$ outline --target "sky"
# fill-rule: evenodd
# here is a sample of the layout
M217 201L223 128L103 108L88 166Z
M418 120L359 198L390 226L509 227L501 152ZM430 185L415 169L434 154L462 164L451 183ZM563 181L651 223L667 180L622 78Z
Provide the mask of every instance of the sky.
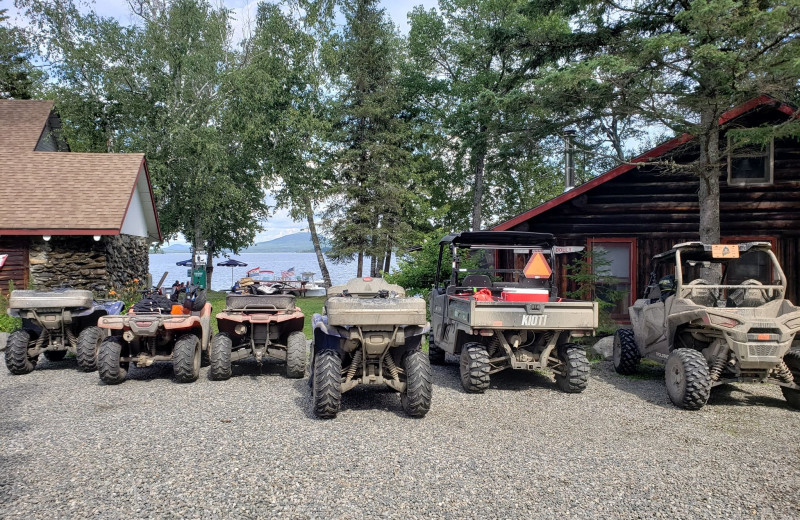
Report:
M422 5L427 9L438 6L438 0L381 0L380 4L384 9L401 33L406 34L409 30L407 15L415 6ZM304 221L298 222L291 219L286 211L277 211L265 224L265 230L257 235L256 242L265 241L306 230L308 224ZM225 0L220 2L231 10L238 41L243 33L248 22L253 19L258 1L236 0ZM134 19L130 14L127 0L98 0L93 3L94 10L101 16L117 18L123 24L133 23ZM18 16L11 0L0 0L0 8L9 8L10 23L23 23ZM221 0L211 0L213 4ZM186 242L183 240L178 240L174 242Z

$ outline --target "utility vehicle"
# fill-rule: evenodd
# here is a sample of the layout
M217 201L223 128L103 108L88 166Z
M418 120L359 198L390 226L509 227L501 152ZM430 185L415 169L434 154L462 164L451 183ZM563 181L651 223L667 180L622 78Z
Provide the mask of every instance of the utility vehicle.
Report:
M786 278L768 242L711 245L698 242L676 244L672 249L654 256L649 283L642 298L629 308L632 329L619 329L614 337L613 358L616 371L621 374L633 374L644 357L665 365L666 388L670 399L676 406L691 410L699 409L707 403L712 387L731 382L759 382L779 385L790 406L800 409L800 351L790 350L793 338L800 328L800 309L785 299Z
M596 302L572 300L559 297L553 268L555 240L553 235L544 233L477 231L447 235L441 241L435 282L430 301L432 325L429 340L430 361L437 364L445 363L445 353L460 356L460 377L463 388L469 392L482 393L489 387L491 375L506 369L527 370L549 369L554 372L557 385L563 392L574 393L583 391L588 383L589 365L584 348L572 342L572 338L592 335L598 325L598 306Z

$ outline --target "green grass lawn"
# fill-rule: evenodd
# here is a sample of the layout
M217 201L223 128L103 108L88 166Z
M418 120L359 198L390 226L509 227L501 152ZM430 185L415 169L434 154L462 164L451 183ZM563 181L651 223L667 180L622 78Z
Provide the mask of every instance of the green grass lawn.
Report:
M306 337L310 339L312 330L311 323L311 319L314 313L321 313L325 301L325 297L298 297L296 300L297 305L300 307L305 316L304 331ZM219 291L208 291L207 296L208 303L211 303L214 316L217 312L221 312L225 307L225 298L227 293ZM215 317L211 319L214 334L218 331Z

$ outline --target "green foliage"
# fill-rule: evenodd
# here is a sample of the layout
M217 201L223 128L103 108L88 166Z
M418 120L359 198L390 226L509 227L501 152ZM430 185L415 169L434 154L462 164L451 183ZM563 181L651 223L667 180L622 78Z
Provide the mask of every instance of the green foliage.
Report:
M573 291L566 291L566 297L576 299L597 301L599 309L599 325L598 332L602 334L609 334L614 332L618 326L610 316L611 312L625 295L625 293L609 287L615 283L615 277L606 274L611 263L607 258L604 251L595 249L587 249L567 267L567 279L577 284L577 289Z
M36 97L42 89L45 78L44 72L33 64L35 54L34 47L22 29L6 25L8 18L6 9L0 9L0 98L29 99Z
M408 293L425 293L426 298L435 282L436 271L440 248L439 241L446 233L439 231L427 234L421 247L408 252L398 258L398 270L388 273L384 273L384 278L391 283L404 287ZM449 273L449 269L453 258L448 247L443 252L442 264L446 269L445 278Z
M0 332L12 332L18 329L22 326L22 319L10 316L7 313L9 301L8 297L1 292L0 293ZM9 280L8 285L8 295L14 290L14 285L13 281Z

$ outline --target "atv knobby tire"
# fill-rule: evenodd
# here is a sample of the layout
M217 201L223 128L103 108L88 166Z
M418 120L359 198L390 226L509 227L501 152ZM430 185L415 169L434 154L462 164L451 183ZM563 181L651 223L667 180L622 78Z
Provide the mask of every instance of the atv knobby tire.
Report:
M439 365L445 364L445 351L439 347L435 345L434 336L432 329L429 334L428 350L428 354L430 363L434 364Z
M641 356L635 341L633 330L629 329L618 329L614 335L613 344L613 362L616 372L623 375L631 375L636 372L640 363Z
M172 359L175 378L178 383L188 383L196 381L199 375L201 364L201 347L199 338L193 334L185 334L176 341L173 351Z
M125 380L127 373L127 363L121 363L120 359L123 347L122 338L114 336L104 338L98 350L97 361L97 365L100 379L105 383L111 385L119 384Z
M490 379L490 369L488 353L484 347L477 343L471 342L463 345L460 357L460 377L462 386L467 392L476 393L482 393L489 387Z
M401 395L401 404L404 410L409 416L416 417L424 417L430 409L432 397L432 375L429 358L422 350L414 350L407 353L404 358L403 364L406 377L406 389Z
M800 384L800 350L789 350L784 356L784 361L792 373L795 384ZM788 404L795 409L800 409L800 390L785 387L781 387L781 390Z
M322 350L314 355L314 361L312 385L312 403L314 414L318 417L324 419L335 418L339 410L341 401L341 384L342 380L341 371L341 359L336 351L329 350Z
M289 334L287 339L286 360L286 376L289 378L302 378L305 374L307 363L307 343L305 335L302 331L296 331Z
M579 346L573 343L566 343L559 346L557 352L558 358L562 361L561 374L556 373L555 376L556 383L560 390L567 393L580 393L587 387L590 367L585 350Z
M76 353L76 357L79 369L85 372L91 372L97 369L99 348L107 334L105 330L95 326L91 326L82 330L77 339Z
M219 333L212 337L209 349L210 353L210 359L209 378L212 380L226 380L230 378L232 373L231 366L232 339L225 333Z
M31 358L28 354L28 349L31 339L30 332L23 330L18 330L9 334L5 354L5 359L7 368L11 374L18 375L27 374L34 370L38 355Z
M67 350L49 350L44 352L44 355L47 360L51 362L57 362L63 360L67 354Z
M683 348L679 348L671 352L667 360L665 368L665 383L670 400L677 406L689 410L697 410L701 408L707 403L711 388L711 380L707 361L701 353L695 350Z

